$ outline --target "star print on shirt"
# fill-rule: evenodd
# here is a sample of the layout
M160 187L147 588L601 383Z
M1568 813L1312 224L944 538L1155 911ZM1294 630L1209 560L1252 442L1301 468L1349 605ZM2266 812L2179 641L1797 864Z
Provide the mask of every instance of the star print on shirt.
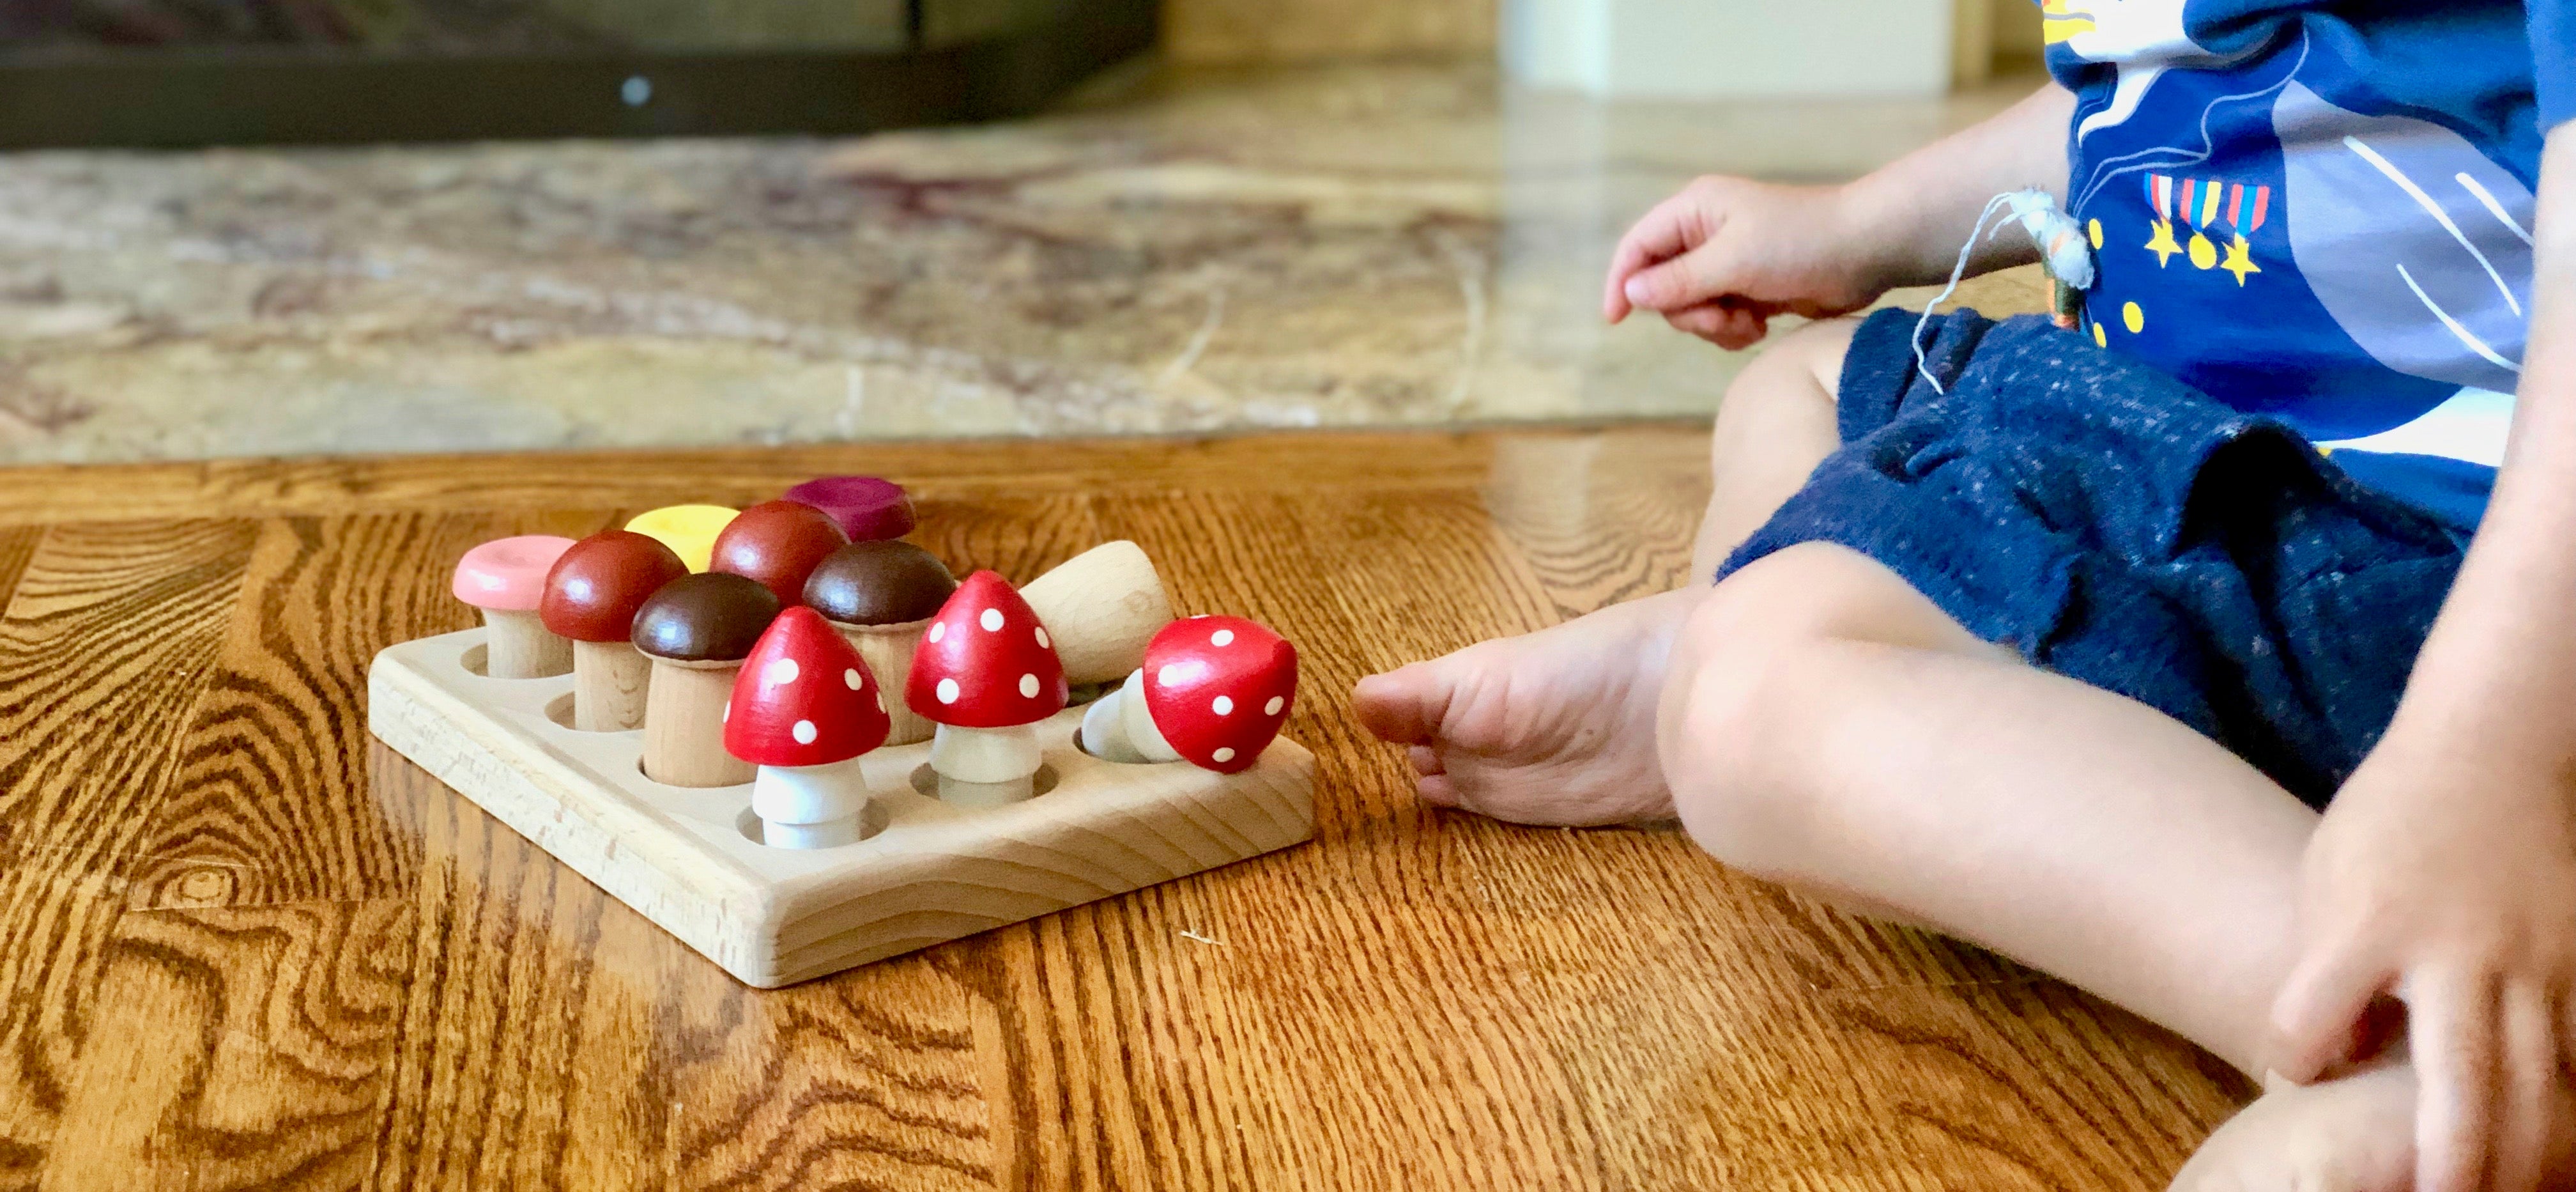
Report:
M2152 238L2144 247L2149 251L2156 253L2160 267L2167 264L2172 256L2184 252L2183 247L2174 239L2171 221L2161 219L2154 221Z
M2225 257L2218 267L2234 275L2240 288L2245 284L2245 279L2248 274L2264 271L2251 260L2249 243L2244 236L2238 235L2227 249Z

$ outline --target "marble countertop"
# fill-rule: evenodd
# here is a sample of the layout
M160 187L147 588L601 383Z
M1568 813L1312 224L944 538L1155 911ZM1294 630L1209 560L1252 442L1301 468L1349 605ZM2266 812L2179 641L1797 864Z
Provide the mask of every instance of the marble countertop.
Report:
M1718 170L1809 180L1851 176L2011 101L2011 87L1934 102L1611 105L1510 91L1478 65L1373 65L1237 74L1128 69L1045 119L841 141L752 140L0 155L0 462L786 442L905 437L1209 432L1271 427L1422 425L1706 414L1741 361L1643 320L1605 329L1595 314L1600 267L1627 220L1692 174ZM2026 303L2029 280L1988 284Z

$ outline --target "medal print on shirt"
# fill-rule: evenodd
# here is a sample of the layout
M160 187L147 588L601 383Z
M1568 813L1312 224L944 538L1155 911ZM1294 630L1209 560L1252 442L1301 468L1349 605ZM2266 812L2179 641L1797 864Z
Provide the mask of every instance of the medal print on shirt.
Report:
M2264 272L2253 259L2248 237L2268 221L2271 204L2271 187L2211 178L2146 175L2147 204L2155 212L2145 249L2154 254L2160 267L2167 265L2176 254L2185 255L2194 267L2203 270L2218 268L2232 275L2241 289L2249 275ZM2175 225L2178 221L2191 231L2188 243L2177 242ZM2213 241L2208 232L2222 223L2221 241Z

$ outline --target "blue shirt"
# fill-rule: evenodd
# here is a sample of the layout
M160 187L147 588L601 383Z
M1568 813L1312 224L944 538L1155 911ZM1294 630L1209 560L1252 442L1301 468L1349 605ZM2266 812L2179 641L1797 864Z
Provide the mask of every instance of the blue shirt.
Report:
M2051 73L2079 98L2069 142L2068 207L2096 246L2096 285L2087 295L2087 332L2104 346L2143 358L2233 407L2283 418L2323 445L2356 478L2423 506L2464 528L2474 527L2499 461L2520 370L2532 284L2534 199L2543 131L2576 114L2576 0L2377 0L2041 0Z

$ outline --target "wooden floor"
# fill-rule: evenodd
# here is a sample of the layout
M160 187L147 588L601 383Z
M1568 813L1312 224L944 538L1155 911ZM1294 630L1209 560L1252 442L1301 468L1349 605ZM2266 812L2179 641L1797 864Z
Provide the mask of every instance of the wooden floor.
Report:
M1591 434L1317 435L1197 443L1049 443L0 471L0 829L0 1188L1604 1188L2154 1188L2244 1091L2208 1058L2102 1004L1969 948L1836 915L1720 868L1675 832L1523 830L1421 807L1397 758L1354 730L1343 694L1361 674L1678 584L1704 483L1701 433L1672 427ZM922 541L946 559L1023 579L1104 538L1133 537L1159 560L1183 607L1255 616L1301 643L1308 682L1289 732L1321 755L1318 840L1291 851L780 992L750 991L367 738L364 666L381 645L469 624L446 579L465 546L505 532L585 533L662 502L754 502L805 476L851 470L901 477L923 498Z

